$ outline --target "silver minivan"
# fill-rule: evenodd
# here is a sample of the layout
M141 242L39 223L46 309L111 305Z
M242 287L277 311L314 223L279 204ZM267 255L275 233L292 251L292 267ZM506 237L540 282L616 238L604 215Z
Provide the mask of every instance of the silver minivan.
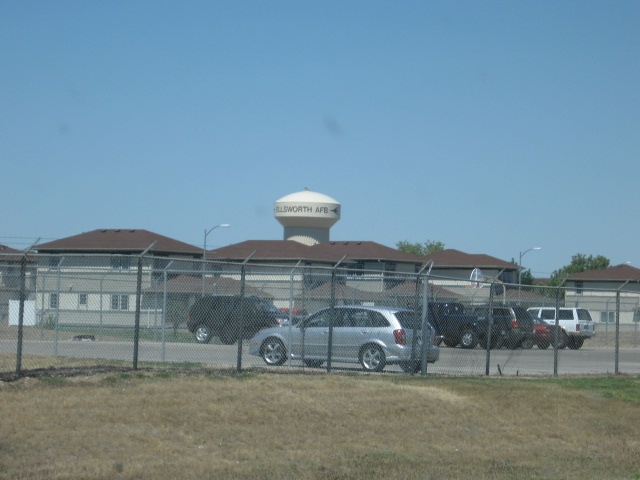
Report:
M364 370L378 372L383 370L386 365L397 364L406 372L417 372L420 368L420 356L422 345L421 318L413 311L404 308L352 305L321 309L293 326L269 328L259 331L250 341L249 354L261 356L267 365L281 365L289 358L302 360L305 365L312 367L319 367L328 360L329 338L331 331L331 362L360 363ZM427 323L429 330L428 335L427 362L436 362L439 357L439 349L434 343L435 330ZM415 346L413 344L414 330L417 334Z

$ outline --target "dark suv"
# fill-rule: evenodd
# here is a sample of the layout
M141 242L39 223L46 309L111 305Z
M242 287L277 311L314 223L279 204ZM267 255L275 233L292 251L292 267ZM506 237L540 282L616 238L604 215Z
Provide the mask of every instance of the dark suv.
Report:
M534 341L534 322L533 318L525 308L520 306L500 305L493 307L493 320L494 324L506 325L510 328L504 332L503 337L492 341L492 348L499 348L503 346L514 349L522 346L530 349ZM475 313L488 316L489 310L489 306L483 306L474 308Z
M198 343L208 343L213 336L217 336L223 344L232 344L238 341L242 327L242 338L252 338L260 329L281 325L288 321L288 316L280 311L271 303L263 298L252 296L241 297L240 295L218 295L201 297L190 308L187 315L187 328L193 332Z

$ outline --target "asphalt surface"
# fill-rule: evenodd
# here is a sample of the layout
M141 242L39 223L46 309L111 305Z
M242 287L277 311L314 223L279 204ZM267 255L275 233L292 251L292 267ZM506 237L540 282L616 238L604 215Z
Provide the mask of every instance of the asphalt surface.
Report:
M615 373L640 374L640 348L621 348L616 356L615 348L589 348L588 340L580 350L541 350L535 347L529 350L519 349L513 350L503 349L490 351L487 360L487 352L479 348L468 350L441 346L439 362L427 365L427 373L443 375L485 375L488 369L489 375L530 376L585 374L611 374ZM137 362L199 363L212 366L238 368L238 345L228 345L159 342L139 342ZM90 358L111 360L134 361L134 342L85 340L25 340L22 346L23 368L29 369L29 355L57 357ZM261 358L249 355L246 341L241 352L241 368L267 367ZM15 339L0 340L0 353L17 354L17 343ZM332 363L332 370L362 370L358 364ZM268 367L277 369L300 368L300 361L293 361L279 367ZM401 372L398 366L390 365L385 368L385 372Z

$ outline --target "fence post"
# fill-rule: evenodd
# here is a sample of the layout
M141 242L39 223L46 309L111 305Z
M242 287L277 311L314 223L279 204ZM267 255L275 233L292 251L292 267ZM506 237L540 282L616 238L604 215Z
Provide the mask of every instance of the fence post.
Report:
M136 300L134 335L133 369L137 371L138 365L139 336L140 324L141 296L142 294L142 266L144 255L157 243L155 241L141 253L138 259L137 281Z
M163 270L163 296L162 319L162 340L161 357L161 361L164 362L166 353L166 334L167 312L167 304L168 306L167 294L168 270L174 261L172 259ZM157 298L157 292L156 295Z
M22 375L21 364L22 359L23 337L24 315L24 303L26 299L26 276L27 254L40 240L40 236L38 239L24 251L23 255L20 262L20 280L19 301L18 324L17 355L16 353L16 377L20 377Z
M331 372L332 350L333 336L333 332L335 316L334 311L330 316L329 328L328 343L327 368L327 372ZM345 255L333 266L331 276L331 289L330 308L334 310L335 304L335 291L336 275L336 271L338 267L346 257Z
M417 330L414 325L412 333L411 358L410 362L411 364L410 375L414 375L414 369L416 360ZM425 267L423 266L416 276L415 281L415 294L413 304L414 306L414 310L418 310L420 290L419 288L420 284L421 274ZM421 316L424 320L424 307L422 310ZM401 302L396 300L396 306ZM424 329L423 331L423 344L424 342Z
M294 275L296 271L300 265L302 261L300 259L295 266L291 271L290 275L289 296L289 312L288 319L289 349L291 349L292 327L293 320L294 298ZM288 364L290 368L292 364L291 352L288 352Z
M239 327L239 331L237 343L237 364L236 369L238 374L241 372L242 364L242 348L243 344L245 315L244 308L244 301L246 280L245 275L246 265L257 251L258 250L254 250L243 262L241 265L240 297L240 306L241 318Z
M616 292L616 305L615 330L616 328L615 335L615 352L614 356L615 358L614 365L615 363L614 372L616 375L619 374L619 345L620 323L620 288Z
M489 301L488 316L487 321L486 344L485 359L485 376L490 376L490 365L491 351L493 328L493 306L494 282L490 283ZM506 298L506 291L504 295Z
M428 353L428 349L431 346L427 343L431 338L430 334L432 326L429 330L429 336L426 332L428 323L429 303L429 275L434 264L433 260L429 260L426 264L422 266L416 277L416 298L414 303L417 309L419 297L419 286L422 273L428 266L429 268L426 274L426 279L423 288L423 294L421 320L422 320L421 324L422 340L420 356L421 362L421 367L420 371L421 375L427 375ZM413 376L414 370L413 366L414 360L414 346L417 340L417 336L414 328L411 360L412 364L411 373Z
M636 304L636 310L638 310L638 314L634 311L633 323L634 321L634 339L633 344L634 348L637 348L638 344L637 340L638 338L638 325L640 321L640 308L638 305L638 301Z
M54 356L58 355L59 328L60 312L61 290L61 266L65 259L63 256L57 264L56 289L56 294L57 298L56 307L56 317L54 331Z
M20 280L19 303L18 332L17 354L16 361L16 376L20 377L22 372L21 371L22 349L23 343L23 332L24 310L24 305L26 294L25 290L26 288L26 265L27 257L26 251L21 259L20 266Z
M558 375L558 346L560 335L559 316L559 312L560 294L561 290L558 285L556 292L555 313L554 312L555 319L553 338L554 356L553 375L556 376Z

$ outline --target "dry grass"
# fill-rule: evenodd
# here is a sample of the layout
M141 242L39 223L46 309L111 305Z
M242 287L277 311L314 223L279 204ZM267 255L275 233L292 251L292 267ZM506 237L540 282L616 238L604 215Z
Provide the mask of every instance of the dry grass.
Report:
M448 378L388 375L342 375L250 372L239 375L220 372L195 374L140 370L87 376L26 378L0 385L2 420L0 427L0 479L201 479L205 478L270 479L348 479L371 478L398 479L574 479L640 479L640 379L633 377L596 377L581 379Z

